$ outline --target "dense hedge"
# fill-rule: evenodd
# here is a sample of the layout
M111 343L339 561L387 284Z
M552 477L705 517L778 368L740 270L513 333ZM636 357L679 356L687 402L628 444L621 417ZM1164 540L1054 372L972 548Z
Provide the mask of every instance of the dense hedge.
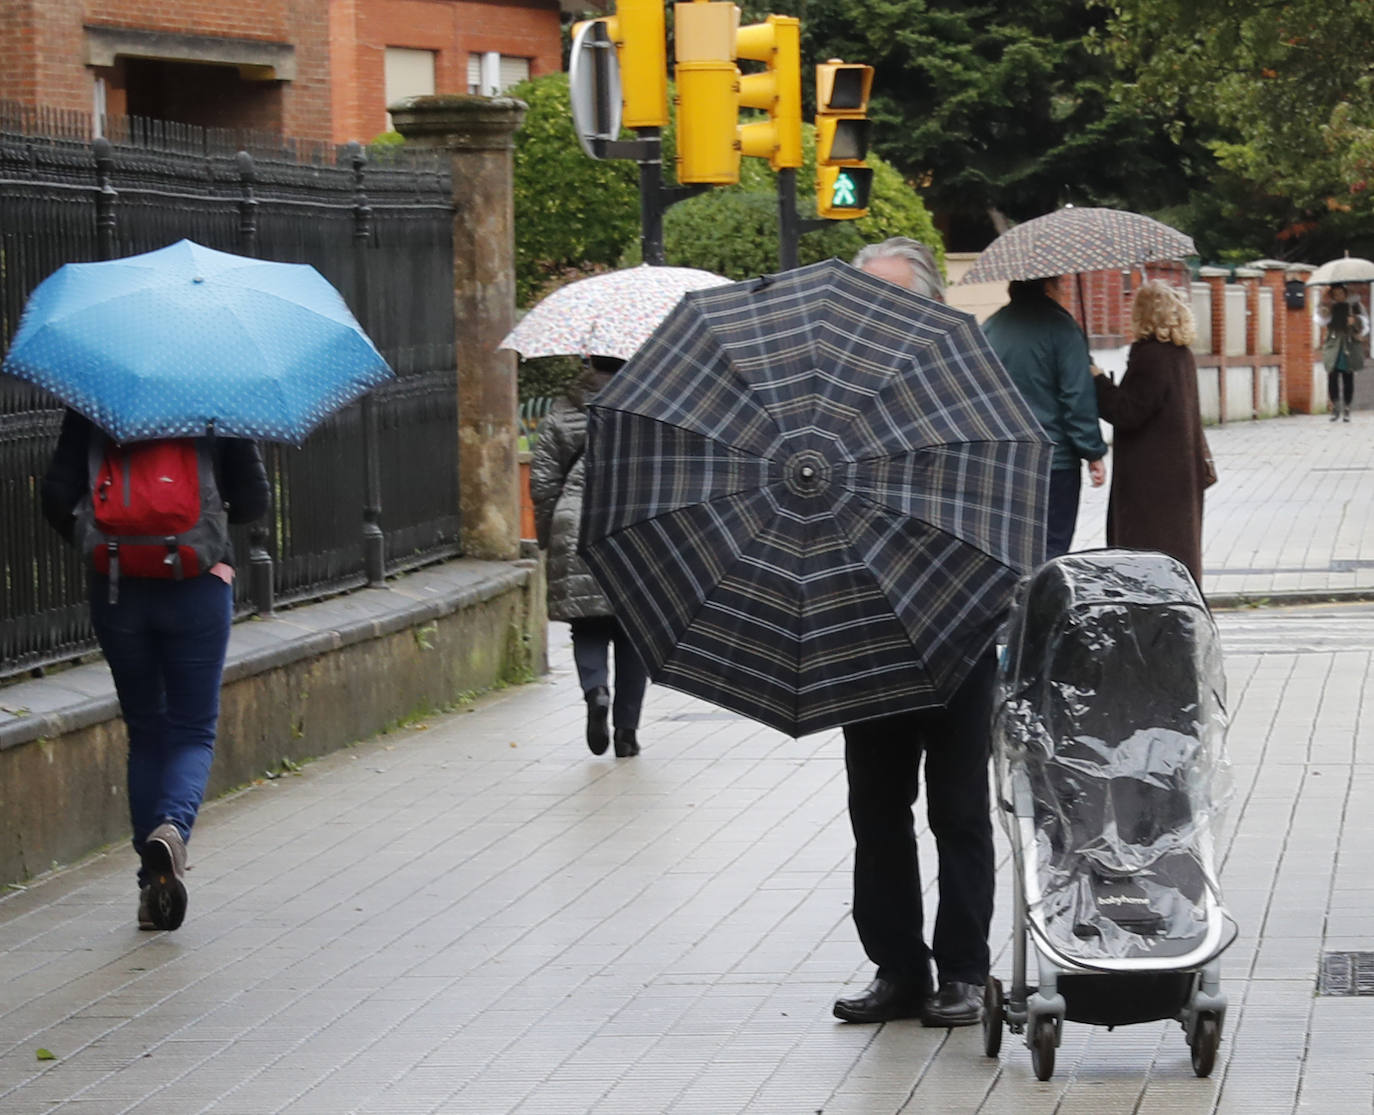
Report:
M529 106L523 125L515 134L514 178L515 252L518 304L528 305L562 282L613 264L639 225L638 166L629 160L593 160L583 152L573 129L566 75L557 72L516 85L509 93Z

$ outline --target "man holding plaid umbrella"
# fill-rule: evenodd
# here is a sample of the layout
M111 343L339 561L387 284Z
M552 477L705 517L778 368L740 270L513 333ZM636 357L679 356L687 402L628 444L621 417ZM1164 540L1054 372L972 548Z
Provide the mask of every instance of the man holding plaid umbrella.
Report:
M983 655L948 705L860 722L844 727L849 812L856 843L852 916L866 953L877 967L875 978L861 994L835 1000L834 1015L847 1022L865 1023L917 1016L929 1027L974 1025L981 1020L983 990L990 964L987 940L993 907L995 866L987 775L990 746L989 721L996 662L991 651ZM856 267L926 297L943 301L943 284L933 256L924 244L898 236L863 249L852 261ZM931 948L922 935L924 914L912 811L924 754L928 820L936 841L939 864L939 902ZM938 990L933 990L930 969L932 956L939 974Z

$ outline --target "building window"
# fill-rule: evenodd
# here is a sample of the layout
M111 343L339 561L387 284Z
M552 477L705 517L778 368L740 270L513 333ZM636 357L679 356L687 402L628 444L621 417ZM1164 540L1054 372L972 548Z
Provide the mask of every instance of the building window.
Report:
M387 47L385 51L384 75L385 87L385 101L388 106L407 97L432 95L436 92L435 81L436 51L396 47ZM386 116L388 129L393 129L390 113Z
M530 78L530 60L526 58L501 55L497 52L469 53L468 62L468 93L486 96L495 96Z

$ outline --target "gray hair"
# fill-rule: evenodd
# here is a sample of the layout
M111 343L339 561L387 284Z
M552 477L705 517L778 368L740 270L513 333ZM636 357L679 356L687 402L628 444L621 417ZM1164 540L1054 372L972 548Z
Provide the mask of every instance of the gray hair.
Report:
M912 289L918 294L932 299L943 300L944 284L934 255L930 248L918 241L907 237L896 236L878 243L867 245L855 255L852 265L858 268L878 259L891 258L903 260L911 267L915 281Z

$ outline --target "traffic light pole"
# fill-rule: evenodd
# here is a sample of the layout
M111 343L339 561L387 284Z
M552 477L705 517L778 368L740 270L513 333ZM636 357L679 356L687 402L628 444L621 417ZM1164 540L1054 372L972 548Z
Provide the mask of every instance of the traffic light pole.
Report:
M802 234L824 228L836 222L824 219L801 219L798 215L796 191L796 170L792 168L781 168L776 173L779 219L779 256L780 270L790 270L799 266L799 238Z
M645 263L662 266L665 261L664 249L663 218L665 211L673 205L710 189L710 185L697 185L664 187L662 176L661 129L657 127L643 127L634 129L638 138L635 144L638 150L636 157L640 168L641 238L642 257Z
M640 173L641 243L643 262L656 266L664 264L663 213L667 206L663 198L661 144L661 129L657 127L636 128L636 134L649 151L638 162Z

